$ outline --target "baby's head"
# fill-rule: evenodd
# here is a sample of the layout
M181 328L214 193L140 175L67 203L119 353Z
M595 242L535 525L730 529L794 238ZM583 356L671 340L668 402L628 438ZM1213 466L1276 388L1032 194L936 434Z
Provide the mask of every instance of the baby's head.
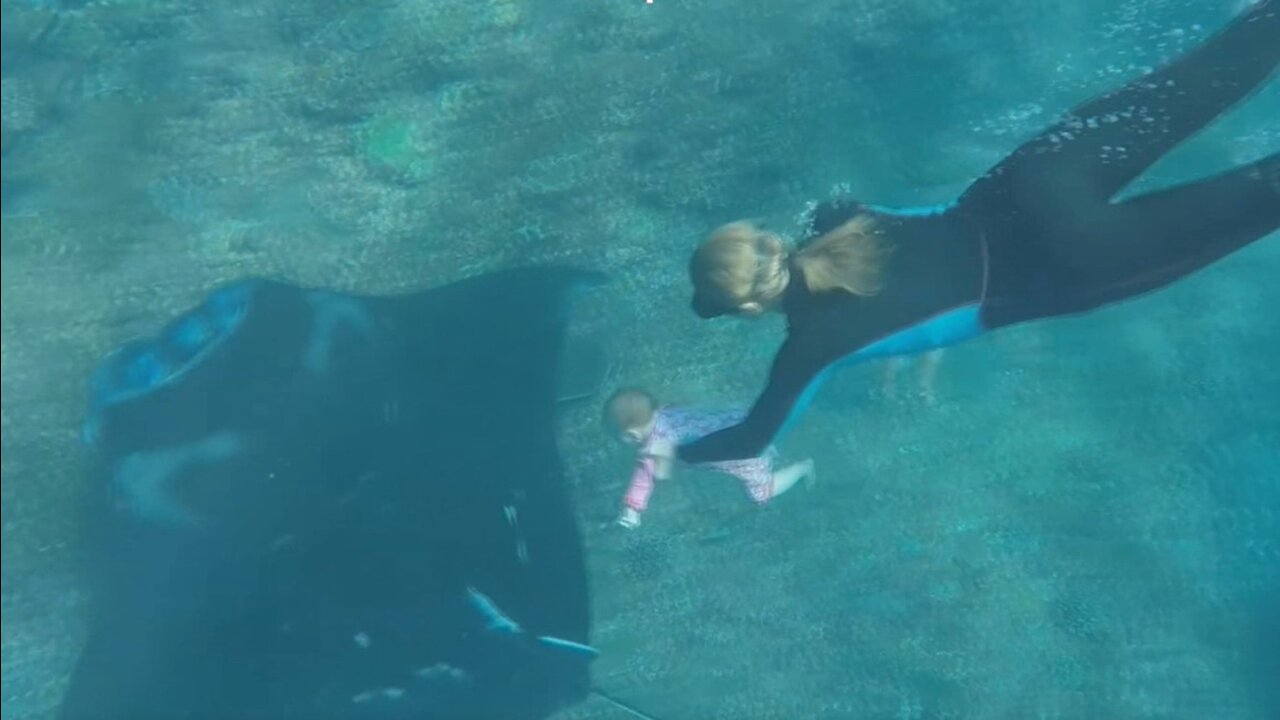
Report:
M647 441L654 427L657 408L657 403L653 396L641 390L627 387L616 392L606 402L604 410L604 420L607 428L624 442L631 445L640 445Z

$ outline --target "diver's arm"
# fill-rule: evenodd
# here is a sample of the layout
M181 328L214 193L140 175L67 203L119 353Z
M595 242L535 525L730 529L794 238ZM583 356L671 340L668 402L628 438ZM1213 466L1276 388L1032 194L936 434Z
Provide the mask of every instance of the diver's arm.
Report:
M810 384L822 369L823 365L810 360L811 354L801 352L793 337L784 344L774 362L767 387L758 399L745 419L740 423L681 445L676 449L676 459L689 464L726 461L756 457L763 453L786 423Z

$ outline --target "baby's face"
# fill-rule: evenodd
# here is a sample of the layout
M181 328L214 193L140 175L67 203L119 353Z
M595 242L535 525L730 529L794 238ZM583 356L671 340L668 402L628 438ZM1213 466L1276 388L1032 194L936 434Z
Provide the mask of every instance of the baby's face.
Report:
M643 445L649 438L656 423L656 416L646 424L638 426L634 426L622 429L619 436L622 441L628 445L637 446Z
M624 429L620 432L620 438L624 443L634 446L638 446L642 444L647 440L649 433L649 428L645 427L632 427Z

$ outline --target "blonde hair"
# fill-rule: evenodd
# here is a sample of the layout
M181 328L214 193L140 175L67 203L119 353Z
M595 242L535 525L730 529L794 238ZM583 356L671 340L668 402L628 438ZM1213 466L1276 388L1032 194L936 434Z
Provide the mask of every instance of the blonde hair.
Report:
M857 215L843 224L813 240L795 254L794 263L812 292L842 290L860 296L873 296L883 288L883 269L889 250L888 244L876 234L872 218L867 215Z
M783 293L789 280L788 263L800 274L811 292L844 291L861 296L874 295L883 288L883 268L889 248L876 232L871 216L858 215L836 228L820 236L789 256L780 238L746 221L733 222L716 229L697 249L691 258L689 270L695 289L695 310L705 316L734 311L746 302L771 302Z
M604 419L606 425L616 430L623 430L644 427L650 423L657 409L657 400L645 391L634 388L625 388L617 391L605 402Z
M744 303L769 300L779 295L785 287L787 254L780 238L745 220L724 225L717 229L697 248L690 261L689 272L699 299L702 303L721 309L735 308Z

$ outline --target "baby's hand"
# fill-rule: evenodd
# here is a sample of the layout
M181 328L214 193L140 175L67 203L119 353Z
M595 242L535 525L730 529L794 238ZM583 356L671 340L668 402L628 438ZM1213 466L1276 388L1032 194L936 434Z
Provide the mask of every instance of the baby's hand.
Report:
M639 526L640 522L640 513L632 508L623 508L623 510L616 521L616 525L629 529L633 529Z

